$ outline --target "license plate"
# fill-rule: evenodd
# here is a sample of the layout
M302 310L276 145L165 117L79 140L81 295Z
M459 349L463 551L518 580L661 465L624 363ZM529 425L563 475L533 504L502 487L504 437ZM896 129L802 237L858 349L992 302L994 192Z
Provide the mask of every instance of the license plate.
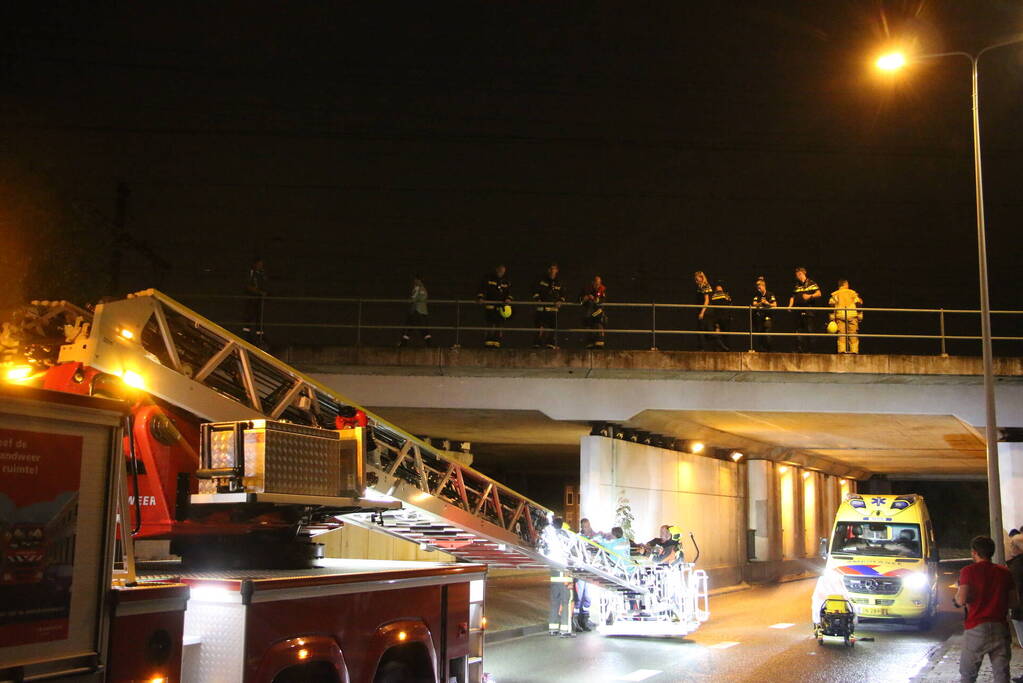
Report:
M889 613L889 609L885 607L861 607L858 613L862 616L887 616Z

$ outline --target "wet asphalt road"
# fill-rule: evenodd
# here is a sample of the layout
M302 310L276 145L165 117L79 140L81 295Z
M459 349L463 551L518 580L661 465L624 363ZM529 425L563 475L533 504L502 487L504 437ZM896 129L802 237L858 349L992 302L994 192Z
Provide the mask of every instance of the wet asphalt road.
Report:
M875 642L860 642L850 649L840 644L820 646L810 633L809 606L815 580L802 580L712 597L710 620L686 639L664 639L605 637L591 632L568 639L537 635L488 645L485 654L486 668L498 683L634 681L661 683L672 681L813 681L871 683L906 681L919 672L931 653L951 635L961 631L961 612L952 608L950 586L954 581L961 564L942 566L939 582L942 609L931 630L922 634L911 626L892 624L861 624L857 636L875 638Z

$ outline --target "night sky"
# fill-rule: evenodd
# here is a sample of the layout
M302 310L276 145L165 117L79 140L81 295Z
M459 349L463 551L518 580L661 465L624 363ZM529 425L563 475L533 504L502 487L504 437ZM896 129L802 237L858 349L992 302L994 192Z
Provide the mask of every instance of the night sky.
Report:
M693 269L727 281L740 304L759 273L786 299L793 265L805 264L827 293L845 275L873 306L977 307L977 274L967 62L948 59L915 66L893 79L873 71L872 60L887 44L903 43L925 52L979 47L1023 29L1023 7L1017 2L938 1L671 2L190 3L5 3L0 30L0 223L6 268L40 250L41 222L53 212L74 213L73 248L27 266L79 272L94 292L110 273L106 252L118 181L129 188L126 225L135 245L125 253L122 291L156 285L174 294L239 293L252 255L264 255L275 295L402 296L412 271L422 270L434 297L471 297L482 272L502 260L520 299L549 260L557 260L573 294L594 273L604 274L613 300L690 302ZM1018 273L1023 206L1018 189L1023 147L1023 53L1023 47L991 53L982 66L983 129L993 307L1020 308ZM72 296L65 285L51 286L13 269L23 297Z

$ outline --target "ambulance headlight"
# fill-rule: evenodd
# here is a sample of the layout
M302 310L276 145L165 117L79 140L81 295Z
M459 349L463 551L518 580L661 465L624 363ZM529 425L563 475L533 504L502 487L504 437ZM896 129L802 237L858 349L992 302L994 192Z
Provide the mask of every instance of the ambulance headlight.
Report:
M928 584L928 575L923 572L914 572L903 576L903 585L910 589L919 590L925 588Z

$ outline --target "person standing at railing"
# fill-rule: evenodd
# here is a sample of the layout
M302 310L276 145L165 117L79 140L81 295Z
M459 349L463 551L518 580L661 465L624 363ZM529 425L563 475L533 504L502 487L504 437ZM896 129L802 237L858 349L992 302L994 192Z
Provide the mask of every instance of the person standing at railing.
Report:
M699 350L707 351L711 349L711 335L707 333L714 329L713 314L710 309L710 301L713 290L706 275L703 271L694 272L695 293L694 303L702 307L696 313L697 330L701 332L699 336Z
M796 267L795 272L795 281L788 305L788 309L799 308L797 323L797 353L812 352L814 345L813 337L803 336L815 332L816 311L808 310L821 304L822 292L816 282L808 278L806 267Z
M267 277L262 258L256 257L249 270L244 291L246 297L243 319L242 336L249 342L261 347L264 345L263 321L264 303L266 295Z
M549 349L558 349L558 311L561 303L566 302L561 281L559 277L559 266L555 263L549 266L545 275L541 277L534 289L533 298L538 304L535 314L535 322L537 333L533 346L537 348L545 347Z
M754 309L752 319L754 333L769 333L773 328L772 311L777 305L776 295L768 291L765 276L760 276L756 279L754 296L751 305ZM754 350L758 348L769 353L772 349L770 336L754 336Z
M835 310L830 315L830 319L836 323L838 336L837 341L837 353L842 354L848 353L859 354L859 341L857 333L862 316L857 307L862 305L863 301L857 292L849 287L848 279L839 279L838 284L838 289L831 293L829 303Z
M730 308L718 308L713 310L712 323L715 331L714 342L718 349L725 351L730 350L725 337L721 332L729 332L731 328L732 317ZM710 303L712 307L723 307L732 305L732 300L723 281L715 282L714 290L710 296Z
M406 317L406 328L402 333L399 343L399 348L408 344L414 331L418 329L426 346L432 346L432 334L428 327L429 323L428 314L428 292L420 274L413 275L409 307Z
M506 265L498 264L492 273L483 277L477 293L477 300L483 307L486 328L487 328L484 346L488 348L501 348L502 342L504 320L511 315L509 302L513 299L510 292L510 283L506 276L507 270Z
M592 331L586 335L586 349L605 348L605 330L607 322L607 316L603 305L606 299L606 288L600 275L595 275L589 286L584 290L580 297L583 309L583 326Z

